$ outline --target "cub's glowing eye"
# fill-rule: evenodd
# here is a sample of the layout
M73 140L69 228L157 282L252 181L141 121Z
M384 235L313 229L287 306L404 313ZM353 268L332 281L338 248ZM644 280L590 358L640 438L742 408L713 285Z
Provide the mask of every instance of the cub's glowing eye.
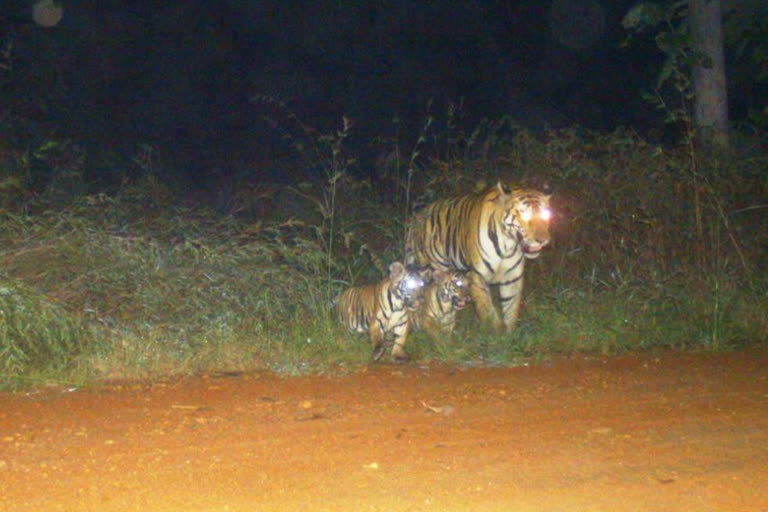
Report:
M456 279L454 282L457 287L462 287L464 286L464 282L460 279Z
M422 282L420 278L412 277L407 277L405 281L405 285L406 289L411 290L409 291L415 290L421 287L422 286Z
M549 221L551 217L551 210L547 208L541 208L539 213L541 218L546 221Z
M529 222L534 214L530 208L526 208L525 210L521 211L520 215L523 222Z

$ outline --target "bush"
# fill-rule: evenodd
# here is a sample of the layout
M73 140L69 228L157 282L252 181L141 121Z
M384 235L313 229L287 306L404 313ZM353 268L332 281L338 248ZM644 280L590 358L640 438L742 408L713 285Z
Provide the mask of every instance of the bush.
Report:
M329 142L333 155L314 180L288 185L235 183L227 215L191 203L148 173L125 185L118 194L73 197L69 206L31 215L5 213L0 221L0 264L6 273L0 286L0 364L6 381L42 372L64 379L74 371L104 377L140 377L164 373L269 368L291 373L337 368L369 360L368 340L345 333L330 315L331 298L346 286L379 280L390 262L403 257L404 227L409 209L439 197L504 180L537 186L547 182L554 188L551 248L526 269L525 304L518 329L501 337L480 329L470 312L463 313L455 343L445 345L415 333L408 345L416 356L460 363L512 364L518 357L576 350L612 353L630 350L669 349L715 350L768 340L768 284L765 253L768 242L764 198L768 196L767 155L721 155L692 167L688 150L650 145L632 133L590 134L574 129L534 136L506 122L482 124L475 133L451 139L456 146L438 152L449 157L426 159L431 139L424 134L409 160L378 177L378 184L351 176L339 154L340 139Z

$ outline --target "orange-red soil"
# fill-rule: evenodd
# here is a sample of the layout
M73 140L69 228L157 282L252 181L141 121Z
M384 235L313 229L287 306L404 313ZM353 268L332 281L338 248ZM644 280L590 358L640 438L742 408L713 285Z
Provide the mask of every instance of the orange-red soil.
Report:
M518 368L464 369L439 366L373 366L348 375L283 378L266 373L106 385L82 390L49 389L32 393L0 394L0 511L388 511L768 511L768 350L754 350L714 355L657 354L609 358L581 356Z

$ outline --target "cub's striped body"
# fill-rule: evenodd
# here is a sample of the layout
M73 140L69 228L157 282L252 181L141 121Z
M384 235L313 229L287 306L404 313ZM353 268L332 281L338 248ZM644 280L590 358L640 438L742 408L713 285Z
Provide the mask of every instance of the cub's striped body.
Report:
M403 361L408 359L408 355L404 347L407 340L410 315L419 307L423 297L423 281L417 272L409 271L399 262L395 262L390 265L390 275L379 283L347 289L339 296L335 304L336 314L343 325L353 332L368 333L371 341L373 359L378 360L383 354L389 341L393 342L392 357L394 361Z
M469 285L466 274L455 271L435 270L432 276L432 282L424 288L424 300L421 306L411 318L413 329L422 329L435 339L441 339L445 341L451 341L456 319L456 313L465 307L471 300L469 289Z
M410 223L406 243L407 263L434 270L455 270L469 273L470 291L478 316L499 330L512 330L517 319L523 287L523 272L525 259L535 259L550 241L549 228L549 195L530 189L509 189L499 183L481 193L465 195L436 201L417 214ZM494 304L491 287L498 289L499 305Z

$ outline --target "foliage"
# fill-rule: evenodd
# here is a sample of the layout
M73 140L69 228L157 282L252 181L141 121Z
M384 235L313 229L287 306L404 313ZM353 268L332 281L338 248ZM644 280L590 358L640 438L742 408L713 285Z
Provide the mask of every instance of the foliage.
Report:
M666 113L666 123L689 123L688 106L693 96L691 70L694 65L711 66L708 56L697 53L691 47L687 0L680 0L671 2L637 2L622 19L622 26L631 34L624 45L630 45L643 38L652 37L655 45L663 54L665 59L656 77L653 92L643 94L646 100ZM731 50L729 57L729 80L738 83L740 91L748 91L758 84L764 85L768 79L768 8L762 2L746 2L733 5L724 14L723 21L727 47ZM766 127L767 110L760 102L758 94L753 98L747 98L748 118L752 124L762 129ZM673 99L664 89L671 89L678 97Z
M734 71L728 79L744 85L740 89L747 91L760 88L765 88L768 84L768 5L763 4L755 13L748 10L737 10L729 16L725 29L726 41L729 46L733 48ZM768 107L757 99L748 103L748 116L749 122L763 130L768 129Z
M4 383L11 385L23 384L21 378L32 369L43 370L55 373L64 371L76 365L78 356L86 349L92 338L92 334L86 322L79 317L68 312L57 303L19 282L0 276L0 386Z
M691 47L688 23L688 2L684 0L667 5L657 3L643 2L636 4L625 16L622 21L623 27L635 34L654 33L654 40L657 47L665 55L665 59L656 79L653 93L643 93L643 98L664 112L666 124L685 123L686 131L690 134L690 106L694 93L691 77L691 68L699 63L706 65L706 56L696 54ZM664 91L664 85L670 85L677 94L678 98L671 106Z
M535 186L549 183L554 190L553 244L540 259L527 266L525 304L519 327L510 335L496 335L478 326L469 308L462 313L454 343L446 344L414 333L408 345L417 358L467 364L512 364L524 357L546 357L556 352L595 351L606 353L662 348L712 350L768 341L768 283L765 250L768 245L765 216L768 187L766 154L720 156L691 167L690 149L653 146L629 131L595 134L572 129L535 136L504 120L483 123L469 134L454 137L439 152L430 150L434 135L426 129L417 145L401 152L412 156L376 185L350 174L344 144L348 126L327 137L316 136L317 151L326 156L314 180L285 185L238 182L227 214L191 203L153 173L152 165L113 194L79 195L73 190L66 206L35 213L5 211L0 218L0 308L5 320L0 331L0 365L6 385L29 379L77 379L81 377L141 377L168 373L269 368L290 374L335 369L367 362L370 352L365 340L344 332L330 315L330 299L346 286L379 280L388 262L402 258L403 227L408 214L394 197L406 191L412 204L425 204L435 198L488 185L499 179Z

